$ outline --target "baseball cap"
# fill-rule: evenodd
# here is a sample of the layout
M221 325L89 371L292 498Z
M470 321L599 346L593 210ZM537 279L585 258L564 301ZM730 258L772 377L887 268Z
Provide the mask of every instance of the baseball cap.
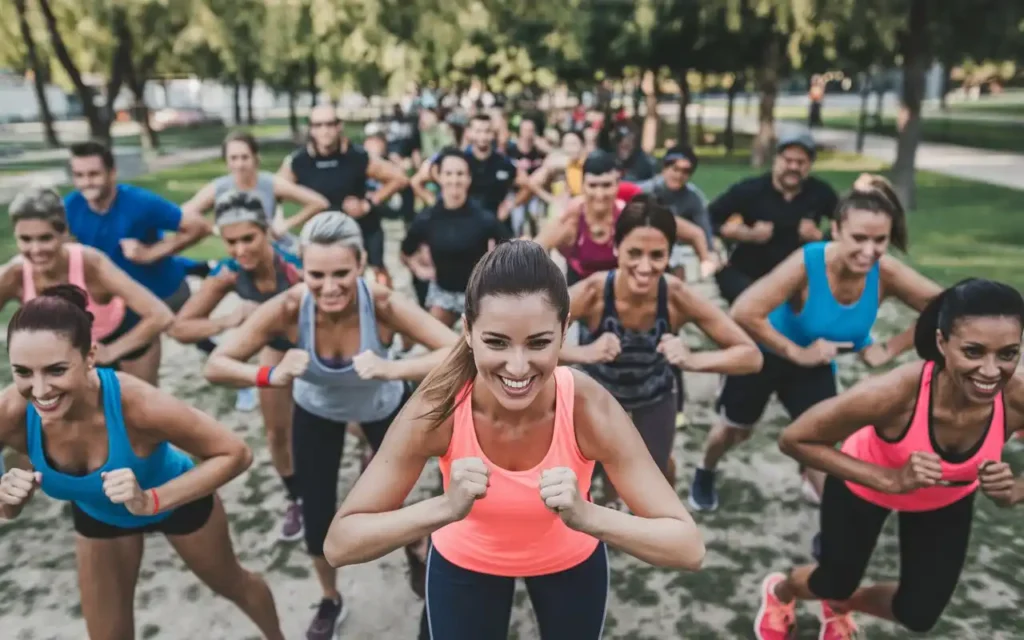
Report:
M815 160L817 148L813 138L808 132L796 132L784 136L779 139L776 149L776 154L780 153L787 148L795 146L802 148L807 152L811 160Z

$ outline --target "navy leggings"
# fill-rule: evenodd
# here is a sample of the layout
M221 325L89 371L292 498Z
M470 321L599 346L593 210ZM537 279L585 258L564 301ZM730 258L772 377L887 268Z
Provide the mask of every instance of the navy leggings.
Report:
M426 587L427 639L432 640L507 640L516 579L475 572L456 566L431 547L428 557ZM525 583L539 626L541 640L599 640L603 631L609 588L609 567L606 547L602 541L590 557L574 567L557 573L525 578Z

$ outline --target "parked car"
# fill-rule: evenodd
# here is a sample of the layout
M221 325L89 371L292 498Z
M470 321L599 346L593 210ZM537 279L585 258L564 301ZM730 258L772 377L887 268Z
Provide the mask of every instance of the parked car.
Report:
M224 124L219 117L210 115L198 108L166 108L153 111L150 116L153 129L159 131L177 127L188 128L214 124Z

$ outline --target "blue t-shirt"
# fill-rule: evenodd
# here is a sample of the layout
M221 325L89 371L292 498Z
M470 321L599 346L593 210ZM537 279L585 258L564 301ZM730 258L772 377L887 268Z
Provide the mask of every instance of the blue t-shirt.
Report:
M136 264L126 259L119 244L122 239L135 239L145 244L152 244L161 240L163 231L178 231L183 213L177 205L147 190L130 185L118 185L114 201L108 213L98 214L92 210L83 196L77 190L64 198L70 232L81 243L102 251L130 276L162 299L171 296L180 286L185 276L184 266L171 256L147 265Z

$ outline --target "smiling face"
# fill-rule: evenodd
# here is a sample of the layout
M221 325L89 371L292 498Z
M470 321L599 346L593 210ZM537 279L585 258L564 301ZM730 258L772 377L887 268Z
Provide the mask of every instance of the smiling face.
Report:
M866 274L881 258L886 252L890 242L892 227L892 218L884 213L858 209L847 210L840 223L833 222L833 235L843 266L851 273Z
M617 248L619 272L625 276L627 287L630 293L636 295L644 295L655 291L658 281L668 268L671 246L663 233L654 227L645 226L635 228L627 234Z
M603 174L585 174L583 178L583 194L586 200L586 206L594 213L609 212L614 205L619 183L619 176L617 171L610 171Z
M664 166L662 173L665 183L666 188L672 191L678 191L684 188L687 184L693 171L691 160L682 158Z
M1022 327L1018 318L1003 316L967 316L959 318L954 324L947 340L937 331L937 344L945 360L945 368L951 376L956 386L961 389L968 400L979 403L989 403L1006 385L1016 370L1020 357Z
M478 318L472 325L467 339L478 371L477 382L483 384L494 396L502 407L510 411L523 411L531 404L555 370L564 336L564 328L555 309L545 294L535 293L522 296L490 295L481 300Z
M14 232L19 252L23 257L35 267L44 270L53 265L60 254L62 244L66 237L66 232L57 230L52 222L39 219L21 219L14 225Z
M482 119L474 119L470 123L467 133L468 139L473 148L480 152L485 154L490 151L495 139L495 129L494 125L491 121Z
M314 298L318 309L325 313L340 313L349 308L357 299L357 281L362 270L361 255L357 248L338 244L328 245L312 244L303 248L302 254L303 266L303 279Z
M273 255L268 236L265 230L253 222L236 222L219 227L221 237L227 247L230 256L235 259L243 270L250 271L254 270L258 267L262 260Z
M247 177L253 175L257 170L259 165L258 158L246 142L238 140L228 142L225 148L225 160L229 171L236 177Z
M464 157L446 156L442 161L437 171L437 181L440 187L442 194L446 201L457 202L464 202L468 196L468 192L471 181L468 163Z
M71 177L73 185L93 208L97 208L109 198L116 186L116 170L107 168L104 164L101 156L71 157L70 162Z
M9 357L15 385L19 393L34 405L44 425L64 418L76 400L89 392L89 372L93 365L93 356L91 352L86 356L73 346L68 336L49 330L29 331L14 331L8 346Z

